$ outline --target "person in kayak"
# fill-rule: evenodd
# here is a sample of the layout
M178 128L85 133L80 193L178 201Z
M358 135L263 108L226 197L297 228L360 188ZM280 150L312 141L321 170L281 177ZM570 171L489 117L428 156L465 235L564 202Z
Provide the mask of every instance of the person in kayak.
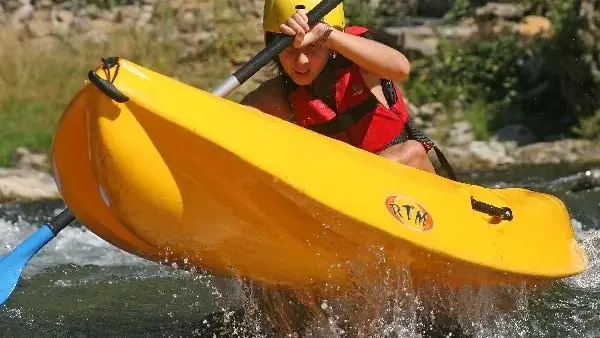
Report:
M362 149L382 156L393 161L435 173L433 166L428 157L429 150L435 147L429 139L410 126L408 110L401 92L393 82L406 80L410 72L410 63L402 53L373 39L368 28L357 26L346 27L343 4L339 5L324 17L322 21L312 27L308 25L307 12L317 4L319 0L266 0L263 17L263 28L265 32L265 43L269 44L279 33L294 36L293 45L284 50L273 60L279 73L276 77L266 81L243 98L241 103L322 134L345 142Z

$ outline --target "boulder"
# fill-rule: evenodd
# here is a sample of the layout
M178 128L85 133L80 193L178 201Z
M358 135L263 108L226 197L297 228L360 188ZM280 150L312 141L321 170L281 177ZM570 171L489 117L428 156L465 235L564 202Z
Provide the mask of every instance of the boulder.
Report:
M48 171L51 169L51 165L48 154L44 152L35 152L23 147L19 147L12 155L12 160L15 164L15 168L20 169L27 169L44 171Z
M434 119L437 115L442 114L444 113L445 109L444 105L442 103L438 102L430 102L432 103L427 103L419 107L418 112L418 116L422 118L425 121L430 121Z
M469 122L465 121L458 121L453 124L446 134L446 144L453 146L462 146L466 145L475 140L475 135L472 126Z
M486 166L492 167L515 163L515 159L508 155L506 147L502 143L493 141L491 142L478 141L474 141L468 144L468 149L476 161L480 162Z
M483 6L476 9L475 12L475 17L485 18L494 17L508 19L516 19L521 18L524 14L525 8L519 5L515 4L507 3L489 2Z
M552 142L540 142L527 145L516 149L512 155L516 158L519 163L537 164L550 163L570 163L582 160L588 161L593 159L589 157L584 157L584 154L587 154L599 145L587 140L566 139Z
M48 173L31 169L22 169L14 168L8 169L4 168L0 168L0 203L18 200L22 201L61 198L53 177Z

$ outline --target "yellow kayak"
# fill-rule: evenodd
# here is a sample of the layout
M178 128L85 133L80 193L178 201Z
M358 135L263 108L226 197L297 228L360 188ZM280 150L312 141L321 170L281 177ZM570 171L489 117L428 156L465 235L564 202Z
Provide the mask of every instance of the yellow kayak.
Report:
M476 285L551 280L575 275L587 268L587 257L576 241L565 205L554 196L517 188L493 189L457 182L396 163L191 86L123 59L107 75L102 68L91 73L114 82L102 91L88 80L61 116L52 147L56 179L65 202L77 218L100 237L126 251L157 262L173 264L182 269L204 269L220 275L245 277L269 284L287 285L296 288L347 288L366 280L378 279L388 268L407 267L413 278L457 285Z

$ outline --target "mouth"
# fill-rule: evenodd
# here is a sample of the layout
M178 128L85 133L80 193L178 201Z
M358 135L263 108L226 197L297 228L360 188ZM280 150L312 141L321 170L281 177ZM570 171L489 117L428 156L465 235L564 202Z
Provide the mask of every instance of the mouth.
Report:
M294 69L294 72L299 75L307 75L310 71L310 69L304 70L300 70Z

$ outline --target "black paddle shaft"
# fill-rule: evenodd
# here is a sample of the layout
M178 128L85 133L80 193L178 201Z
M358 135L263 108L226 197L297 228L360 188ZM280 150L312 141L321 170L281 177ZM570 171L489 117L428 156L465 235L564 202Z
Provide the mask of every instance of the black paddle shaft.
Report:
M291 45L294 37L290 35L280 35L275 38L271 44L256 55L247 63L233 74L238 80L241 85L250 78L271 60L276 55ZM307 13L309 27L311 27L321 20L328 13L341 3L344 1L342 0L323 0Z
M55 236L62 230L72 222L75 220L75 217L69 209L67 208L54 218L48 223L48 227L51 229Z

